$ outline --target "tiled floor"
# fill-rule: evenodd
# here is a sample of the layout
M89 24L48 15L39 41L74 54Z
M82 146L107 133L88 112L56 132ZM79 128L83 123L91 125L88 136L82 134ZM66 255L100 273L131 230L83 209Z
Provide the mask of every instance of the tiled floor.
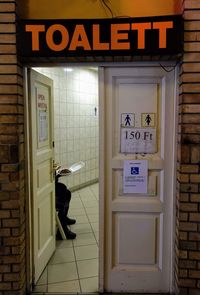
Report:
M77 233L77 236L75 240L63 240L57 241L56 251L50 261L39 280L33 292L64 293L88 293L97 292L98 288L98 238L99 234L98 229L99 220L98 205L99 188L97 183L73 193L70 205L69 217L76 219L76 225L71 226L71 230Z

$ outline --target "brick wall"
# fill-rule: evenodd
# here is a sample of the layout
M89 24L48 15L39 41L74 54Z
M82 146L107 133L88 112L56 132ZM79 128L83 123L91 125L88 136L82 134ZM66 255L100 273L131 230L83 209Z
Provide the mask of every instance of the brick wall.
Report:
M15 24L16 18L16 5L15 1L9 0L0 0L0 294L11 294L15 295L24 293L25 279L25 221L24 182L24 173L23 169L24 165L23 108L22 85L22 70L17 63L16 50L16 28Z
M25 275L25 209L24 186L24 151L23 120L22 69L17 62L15 26L16 14L16 0L0 0L0 295L20 295L25 293L26 280ZM200 295L200 0L183 0L185 24L184 41L184 53L180 76L179 125L178 148L177 203L176 263L176 293L182 295Z
M178 148L178 154L177 209L177 230L176 251L177 255L176 260L176 293L182 295L200 295L200 0L186 0L183 1L184 29L184 53L180 76L179 125Z

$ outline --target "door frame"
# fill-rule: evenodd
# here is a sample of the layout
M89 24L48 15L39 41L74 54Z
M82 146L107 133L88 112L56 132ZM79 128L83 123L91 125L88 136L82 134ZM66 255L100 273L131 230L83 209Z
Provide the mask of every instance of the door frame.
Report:
M106 210L105 206L104 189L103 191L104 185L105 174L104 172L106 157L104 153L104 146L105 126L104 128L105 120L105 80L104 69L108 67L120 67L124 68L141 67L162 67L166 71L175 71L174 92L174 112L173 137L173 162L172 166L173 168L172 175L171 179L172 179L173 194L172 199L170 205L172 216L172 220L170 226L171 229L170 232L171 241L170 250L171 255L170 260L171 269L170 286L170 292L174 292L174 276L175 246L175 221L176 206L175 202L176 190L176 173L177 151L177 141L178 119L177 113L178 107L178 77L179 69L176 62L165 62L163 67L159 62L137 62L130 65L131 64L120 63L99 65L99 87L100 91L99 100L100 127L99 134L100 147L99 153L99 157L102 161L99 161L100 179L100 199L101 201L99 205L100 213L99 217L102 220L100 224L100 239L99 243L100 247L99 266L99 291L104 291L104 270L105 264L104 260L105 258L105 237L104 233L105 227Z
M75 67L93 66L98 67L99 87L99 218L101 219L101 223L99 223L99 292L104 292L104 268L105 264L104 259L105 259L104 255L105 239L104 235L105 225L105 216L104 187L104 164L105 160L104 147L104 140L105 106L104 100L105 98L105 85L104 68L109 67L161 67L168 71L175 70L174 95L174 106L175 110L174 115L174 126L173 139L174 143L173 152L173 177L172 175L173 183L172 182L173 190L173 196L171 205L173 218L171 225L171 268L172 266L170 292L174 292L174 267L175 253L174 249L175 243L175 220L176 206L175 202L176 190L176 177L177 143L178 117L177 118L178 100L178 80L179 68L176 61L166 61L168 62L163 62L164 66L159 62L135 62L129 63L125 62L121 63L116 62L94 63L85 62L76 64L70 63L63 63L59 64L60 68L65 66ZM33 268L32 261L32 257L33 253L32 248L32 234L31 230L32 226L31 201L30 186L30 157L29 138L30 140L29 131L29 121L30 119L28 107L28 73L27 75L28 68L39 66L40 67L55 67L54 63L41 64L33 64L29 67L27 66L23 68L24 84L24 99L25 103L24 107L25 111L24 113L25 123L25 154L26 156L25 161L26 183L25 187L26 199L26 249L29 249L26 251L27 281L27 290L31 291L32 287Z
M23 69L24 93L24 110L25 108L24 116L25 122L24 126L25 130L25 143L26 141L25 150L25 154L26 158L25 165L25 179L26 183L25 188L25 192L27 196L26 201L26 237L27 235L26 242L26 256L27 284L27 289L29 293L32 291L33 279L33 250L32 241L33 237L32 230L32 217L31 194L31 188L30 184L31 180L30 174L31 164L30 166L31 153L29 144L30 142L30 123L29 100L29 95L28 90L29 92L28 77L28 67L24 67Z

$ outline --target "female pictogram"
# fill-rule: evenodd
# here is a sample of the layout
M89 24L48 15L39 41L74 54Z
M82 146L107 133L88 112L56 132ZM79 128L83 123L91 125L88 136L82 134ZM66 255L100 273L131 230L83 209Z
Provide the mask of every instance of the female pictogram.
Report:
M155 121L155 113L142 113L141 116L141 126L144 127L155 127L156 122Z
M145 119L145 121L147 124L149 126L152 120L150 115L148 113Z

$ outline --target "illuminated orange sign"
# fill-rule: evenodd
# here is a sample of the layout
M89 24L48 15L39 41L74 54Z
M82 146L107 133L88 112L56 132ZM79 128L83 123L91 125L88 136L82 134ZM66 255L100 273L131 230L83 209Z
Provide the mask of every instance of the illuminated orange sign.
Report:
M21 56L54 56L55 54L61 56L87 55L118 54L127 54L131 55L173 53L178 53L181 51L182 37L182 22L180 16L167 16L165 17L150 18L128 19L76 20L54 20L48 21L44 20L26 21L22 22L19 27L19 33L23 41L26 41L26 47L18 42Z

